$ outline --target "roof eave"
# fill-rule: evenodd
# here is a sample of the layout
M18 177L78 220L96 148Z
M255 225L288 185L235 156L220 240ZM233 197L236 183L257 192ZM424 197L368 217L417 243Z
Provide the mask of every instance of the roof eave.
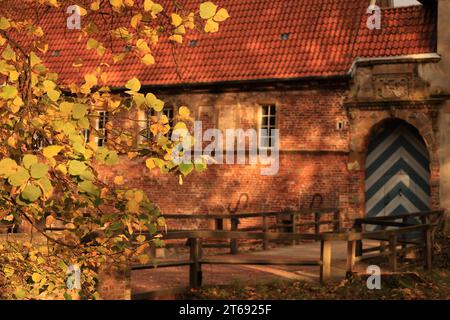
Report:
M141 89L180 89L178 88L187 89L194 89L209 88L226 87L230 88L234 87L251 86L261 86L273 84L305 83L306 82L326 82L339 80L343 82L347 81L351 78L348 73L346 74L339 74L327 76L309 76L303 77L281 78L261 78L253 79L233 80L225 81L203 82L192 82L168 84L146 84L142 85ZM121 86L116 87L111 87L111 91L122 91L127 89Z
M441 55L437 53L434 52L430 53L426 53L406 55L395 56L381 57L371 57L367 58L363 57L357 57L352 64L347 74L353 77L358 66L367 66L383 64L411 63L438 62L441 60Z

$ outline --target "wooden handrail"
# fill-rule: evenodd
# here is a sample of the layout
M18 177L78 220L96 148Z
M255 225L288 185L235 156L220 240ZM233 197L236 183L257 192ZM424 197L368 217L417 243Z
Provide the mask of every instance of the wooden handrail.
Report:
M170 214L170 213L161 215L166 219L225 219L248 218L261 217L280 216L289 214L298 215L304 215L316 213L321 214L321 215L326 214L334 213L339 210L336 208L320 208L318 209L306 209L301 211L295 210L289 211L291 210L272 212L250 213L211 214Z
M354 222L361 222L363 223L375 221L396 220L403 218L416 217L428 216L433 215L441 215L445 214L445 210L436 210L432 211L401 214L389 216L373 217L358 218L354 220L356 221Z

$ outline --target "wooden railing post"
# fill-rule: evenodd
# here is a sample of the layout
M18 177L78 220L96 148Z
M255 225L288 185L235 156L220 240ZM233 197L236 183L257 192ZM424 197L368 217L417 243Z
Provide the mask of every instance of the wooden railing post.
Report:
M405 242L407 239L406 233L405 233L401 235L401 240L404 242L401 245L402 250L403 250L400 256L400 260L402 263L404 262L406 258L407 252L402 249L407 249L407 244ZM402 219L402 223L407 223L408 221L408 217L403 217Z
M424 234L424 240L425 244L424 253L424 265L425 269L430 270L432 267L432 258L433 250L432 231L431 226L429 226L425 229Z
M334 227L334 232L335 232L339 233L341 228L340 213L340 211L338 210L336 210L333 215L333 219L335 220Z
M356 252L356 256L362 256L363 252L363 249L362 240L357 240L356 243L356 249L355 247ZM362 224L359 220L355 221L354 228L355 232L360 233L362 232Z
M190 250L190 258L191 264L190 262L189 277L189 282L190 288L200 288L202 284L202 277L201 264L199 261L202 255L201 240L196 238L189 238Z
M314 214L315 228L315 234L319 234L320 232L320 214L319 212L315 212Z
M231 239L230 242L230 253L233 254L238 254L238 240L236 239ZM234 217L232 217L231 220L231 231L237 231L238 229L238 225L239 221L238 218Z
M396 272L397 270L397 235L393 234L391 235L389 235L389 262L392 272Z
M351 276L353 273L355 263L356 253L356 241L352 240L351 240L347 242L347 271L346 273L347 277Z
M263 215L263 232L266 233L269 231L268 228L268 219L266 215ZM268 250L268 240L269 239L265 238L263 240L263 250Z
M291 213L291 218L292 230L291 228L292 233L296 233L296 217L295 213ZM295 246L296 244L296 240L292 240L292 245Z
M322 263L320 267L320 282L321 284L325 284L329 281L331 274L331 242L326 240L321 240L321 263Z

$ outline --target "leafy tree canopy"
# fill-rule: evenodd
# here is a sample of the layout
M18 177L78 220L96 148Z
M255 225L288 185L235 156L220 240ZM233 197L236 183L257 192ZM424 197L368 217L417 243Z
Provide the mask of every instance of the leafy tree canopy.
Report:
M153 94L141 92L141 81L136 77L124 81L125 94L114 93L108 85L107 71L110 66L124 59L139 58L143 68L158 62L152 51L163 38L180 46L187 32L217 32L220 24L229 17L227 10L209 2L199 3L195 11L187 10L178 0L171 5L171 12L155 1L111 0L82 1L48 0L26 0L20 1L0 0L0 79L2 83L0 90L0 220L20 225L25 221L38 233L47 240L43 246L25 241L0 241L0 298L99 298L97 291L97 272L102 265L127 263L132 260L147 261L146 249L150 246L160 246L165 222L159 211L142 189L128 189L122 175L117 175L112 184L100 179L98 169L103 166L116 166L124 156L131 159L142 155L149 170L157 167L164 172L178 174L181 178L195 168L203 171L204 165L183 164L181 168L173 160L172 152L181 141L172 141L168 135L171 129L166 116L151 117L151 138L137 145L133 130L105 123L110 136L106 145L100 146L94 141L86 141L86 131L101 139L104 133L94 126L97 109L108 111L112 119L128 114L131 122L135 110L160 112L165 103ZM66 14L67 7L74 5L83 22L79 40L85 43L85 50L94 51L98 57L98 65L83 75L80 83L61 83L58 73L47 68L43 57L50 47L40 20L49 9ZM66 283L66 273L70 265L80 265L82 290L69 290ZM186 128L191 119L187 108L180 108L175 128ZM122 41L128 50L116 51L110 43ZM31 7L37 14L27 14L23 6ZM82 60L73 63L83 65Z

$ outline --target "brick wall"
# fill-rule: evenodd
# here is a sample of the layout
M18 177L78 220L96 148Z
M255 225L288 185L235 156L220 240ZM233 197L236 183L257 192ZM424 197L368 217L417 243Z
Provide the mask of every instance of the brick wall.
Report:
M155 171L150 172L144 165L142 159L129 160L124 156L120 164L112 168L101 168L101 175L110 180L116 175L123 175L129 185L144 188L159 206L163 213L195 213L220 212L222 207L235 206L241 194L246 193L249 197L248 207L239 212L250 212L279 211L289 208L298 208L299 204L308 207L314 194L319 193L324 197L323 207L340 207L346 214L350 202L348 197L349 177L347 166L349 133L348 122L343 105L344 90L332 88L319 89L255 91L251 92L199 93L168 95L163 98L176 108L184 105L189 107L195 119L203 121L203 129L216 128L223 130L229 128L258 129L259 107L263 104L275 104L277 108L277 125L280 130L280 164L278 174L271 176L261 176L260 171L262 165L211 165L204 173L193 173L186 178L183 185L179 185L178 178L172 175L160 174ZM343 124L342 128L338 128L338 123Z

